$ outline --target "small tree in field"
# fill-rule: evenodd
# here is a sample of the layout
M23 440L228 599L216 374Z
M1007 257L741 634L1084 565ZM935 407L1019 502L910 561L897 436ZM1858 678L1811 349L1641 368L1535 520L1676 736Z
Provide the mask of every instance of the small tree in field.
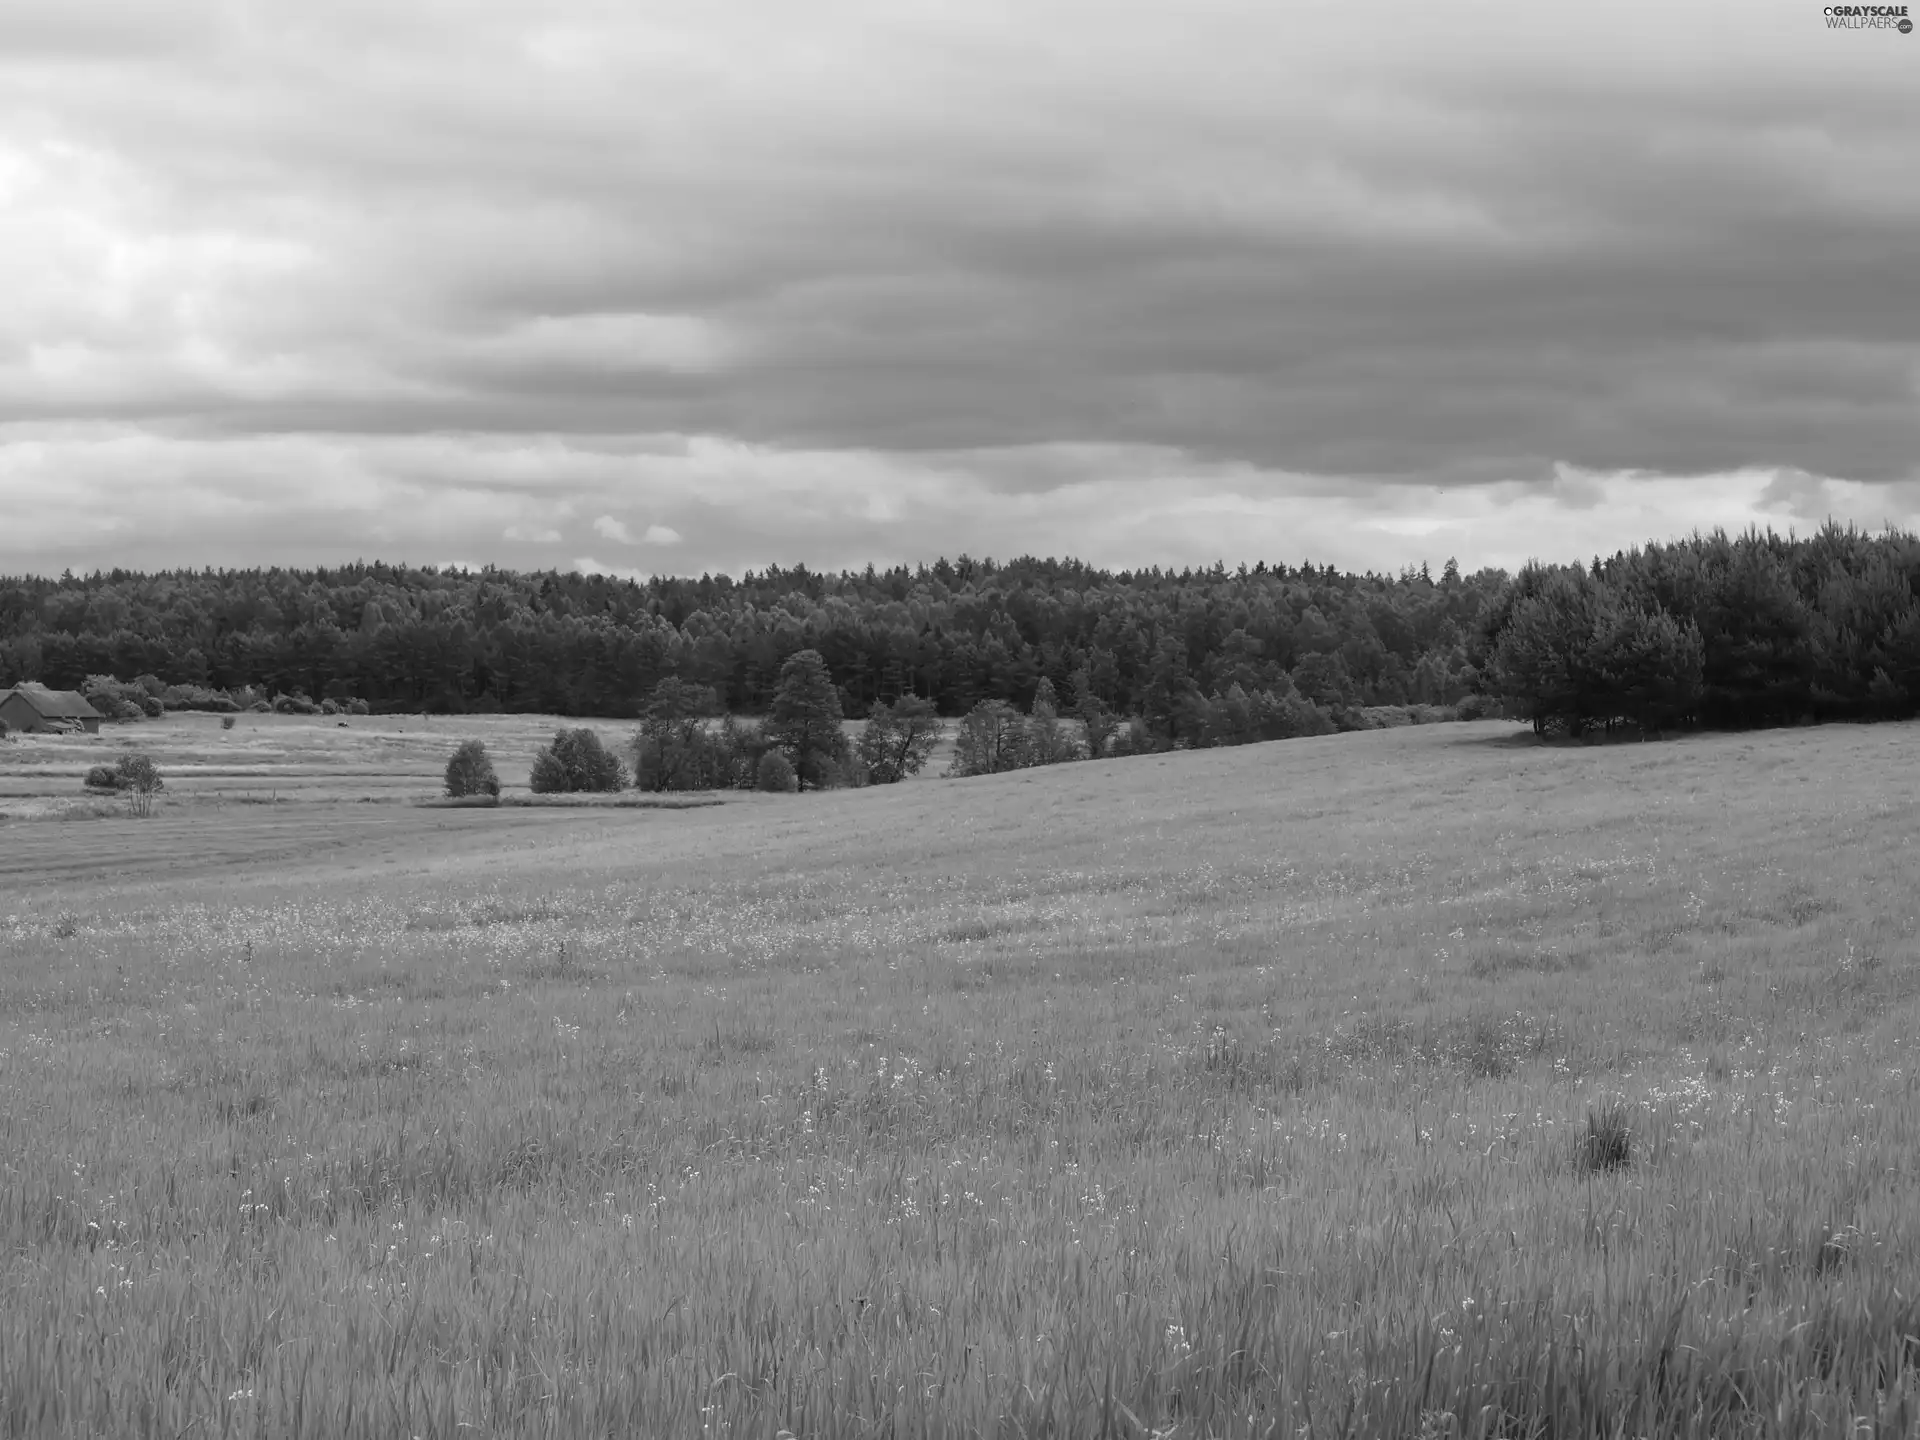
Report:
M1078 758L1078 748L1063 731L1058 718L1058 702L1054 687L1047 678L1041 677L1030 711L1026 740L1027 764L1047 765L1069 761Z
M890 706L878 703L873 709L857 745L858 758L866 767L871 784L892 784L917 773L926 765L939 741L940 725L932 703L918 696L903 696Z
M623 764L606 750L597 733L588 727L557 730L551 744L537 752L530 778L530 787L537 793L608 792L626 788L626 774Z
M706 789L725 785L732 762L728 731L710 732L706 720L720 711L719 699L711 688L693 685L670 676L657 683L642 711L641 723L633 741L635 787L652 791Z
M449 760L445 774L446 793L451 797L458 798L482 795L497 797L501 788L496 772L483 744L478 740L468 740L460 745Z
M778 749L770 749L763 754L757 768L757 787L762 791L773 793L792 793L798 789L798 782L793 768L782 751Z
M149 756L135 752L123 755L116 764L116 774L119 788L127 792L131 811L136 817L145 818L152 813L153 797L164 788L163 780Z
M1027 719L1010 704L1001 699L981 700L961 721L948 774L961 777L1000 773L1024 767L1030 763Z
M785 663L763 733L787 755L801 789L820 782L829 766L848 758L849 744L842 728L842 710L839 697L822 655L810 649L795 653Z

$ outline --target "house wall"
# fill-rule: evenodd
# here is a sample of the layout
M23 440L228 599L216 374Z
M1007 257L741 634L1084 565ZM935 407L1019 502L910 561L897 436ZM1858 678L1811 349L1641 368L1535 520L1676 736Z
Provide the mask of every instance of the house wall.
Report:
M13 730L22 732L39 730L45 728L38 711L26 700L17 694L9 694L0 700L0 719L4 719Z

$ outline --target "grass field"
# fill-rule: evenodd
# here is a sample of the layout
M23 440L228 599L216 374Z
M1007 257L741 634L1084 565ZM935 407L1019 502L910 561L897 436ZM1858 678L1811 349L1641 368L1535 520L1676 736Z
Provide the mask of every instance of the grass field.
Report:
M560 726L589 725L631 767L632 720L571 720L539 715L312 717L243 713L230 731L222 728L219 715L180 712L160 720L108 725L100 734L23 734L0 746L0 820L95 819L124 812L124 802L87 793L82 783L89 767L112 762L130 747L152 756L164 775L168 798L189 810L284 802L405 802L438 794L448 758L462 739L479 738L488 747L508 798L526 795L534 754ZM933 779L945 770L953 748L949 732L917 780ZM861 725L847 721L849 739L857 737Z
M428 792L455 739L480 733L517 781L550 720L356 720L348 730L184 718L141 730L169 777L157 816L0 825L1 1423L11 1435L507 1436L511 1435L1600 1436L1912 1433L1920 1416L1920 1128L1912 726L1843 727L1588 748L1545 746L1499 722L1422 727L853 792L735 798L700 810L439 810L333 801ZM2 747L0 811L47 814L23 747Z

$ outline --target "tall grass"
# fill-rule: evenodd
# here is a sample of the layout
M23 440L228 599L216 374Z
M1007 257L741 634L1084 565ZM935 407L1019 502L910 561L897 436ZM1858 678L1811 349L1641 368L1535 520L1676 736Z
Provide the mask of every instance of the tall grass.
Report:
M496 853L434 857L353 888L269 873L82 893L51 885L0 904L0 1214L8 1303L0 1309L0 1426L19 1435L1644 1435L1912 1433L1920 1287L1912 933L1903 863L1916 826L1910 795L1854 752L1860 731L1564 753L1481 744L1461 725L689 812L628 832L583 814L569 841L503 810ZM1755 742L1799 757L1814 782L1787 792Z

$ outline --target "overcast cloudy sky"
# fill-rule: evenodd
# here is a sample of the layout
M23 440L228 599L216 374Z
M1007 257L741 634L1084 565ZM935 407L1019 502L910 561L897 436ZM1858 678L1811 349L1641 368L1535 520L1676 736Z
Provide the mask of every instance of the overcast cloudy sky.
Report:
M1920 34L1828 29L1821 3L1627 3L999 0L607 0L15 0L0 25L0 571L389 559L661 573L1054 552L1117 566L1312 559L1361 568L1573 558L1712 525L1920 522Z

